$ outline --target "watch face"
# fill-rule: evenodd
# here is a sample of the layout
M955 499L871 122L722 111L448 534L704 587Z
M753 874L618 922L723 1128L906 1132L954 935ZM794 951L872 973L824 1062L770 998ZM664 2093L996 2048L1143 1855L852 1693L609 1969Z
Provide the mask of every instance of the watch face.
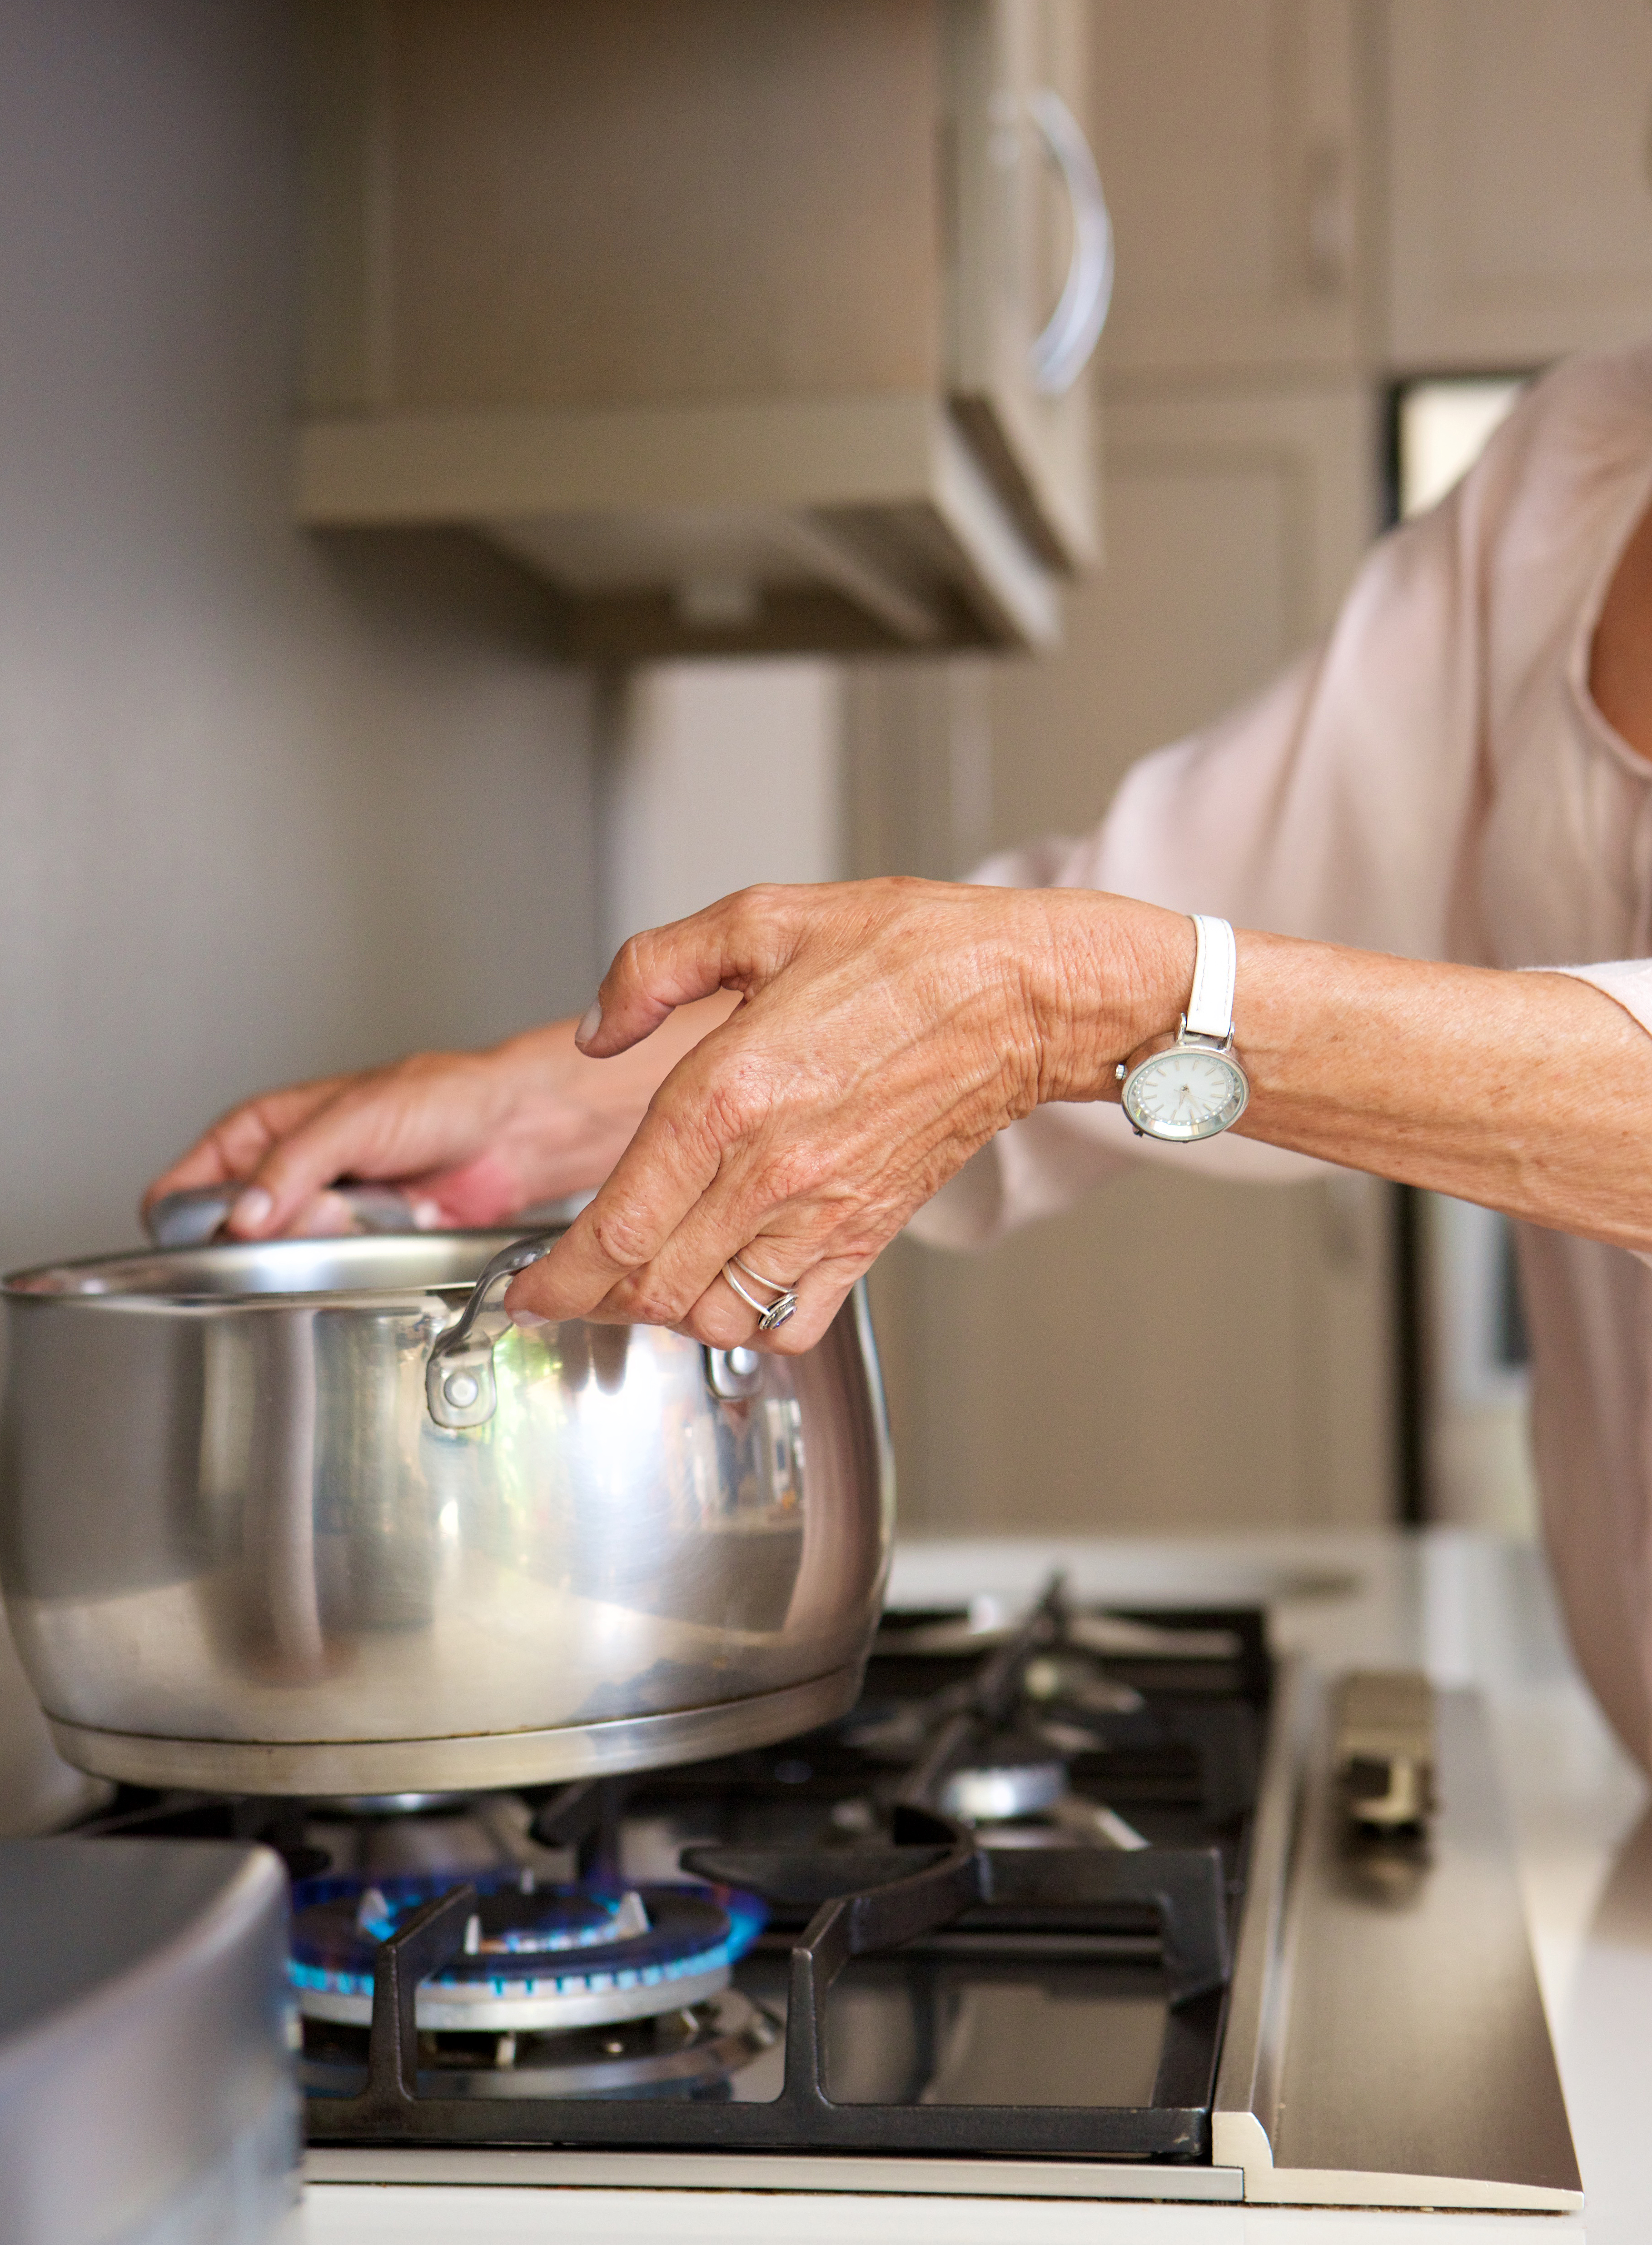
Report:
M1248 1082L1239 1064L1221 1053L1181 1043L1144 1061L1129 1075L1122 1098L1129 1119L1144 1134L1164 1140L1190 1142L1211 1136L1229 1127L1243 1110L1248 1096Z

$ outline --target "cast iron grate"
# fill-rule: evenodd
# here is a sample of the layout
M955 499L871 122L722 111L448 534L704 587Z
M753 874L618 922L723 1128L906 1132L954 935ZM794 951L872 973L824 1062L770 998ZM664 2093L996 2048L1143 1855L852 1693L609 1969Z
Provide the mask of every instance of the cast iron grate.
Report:
M1217 1849L1151 1849L1114 1855L1076 1849L1025 1855L978 1848L964 1828L917 1806L897 1808L889 1845L835 1855L711 1848L692 1851L684 1867L791 1904L818 1904L789 1957L782 2092L770 2102L658 2104L595 2099L522 2100L503 2114L496 2105L417 2093L416 1989L458 1951L477 1891L464 1882L427 1906L383 1945L376 1960L365 2089L355 2098L311 2098L306 2123L312 2143L538 2144L1026 2155L1196 2160L1209 2156L1209 2105L1229 1961L1227 1883ZM836 2103L827 2092L824 2021L828 1991L850 1958L903 1947L1003 1905L1016 1912L1080 1909L1098 1918L1146 1916L1154 1928L1170 2011L1151 2103L1144 2107L873 2105Z

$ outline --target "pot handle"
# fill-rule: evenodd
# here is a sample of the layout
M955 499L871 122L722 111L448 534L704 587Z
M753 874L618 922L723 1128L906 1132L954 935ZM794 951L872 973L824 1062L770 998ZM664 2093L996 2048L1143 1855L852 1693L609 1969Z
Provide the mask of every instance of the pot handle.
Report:
M241 1187L220 1185L178 1190L163 1197L146 1211L144 1221L152 1240L163 1249L186 1248L214 1241ZM347 1184L332 1186L331 1192L348 1203L357 1228L363 1232L405 1232L426 1228L418 1224L411 1202L391 1187L368 1184Z
M438 1336L431 1348L425 1372L427 1406L432 1421L447 1430L462 1430L487 1423L498 1407L491 1340L473 1331L489 1295L497 1285L544 1256L562 1234L559 1229L520 1238L499 1251L485 1265L458 1319Z
M721 1401L746 1401L755 1395L762 1386L764 1359L756 1350L740 1345L726 1351L706 1345L703 1349L707 1383L712 1395Z

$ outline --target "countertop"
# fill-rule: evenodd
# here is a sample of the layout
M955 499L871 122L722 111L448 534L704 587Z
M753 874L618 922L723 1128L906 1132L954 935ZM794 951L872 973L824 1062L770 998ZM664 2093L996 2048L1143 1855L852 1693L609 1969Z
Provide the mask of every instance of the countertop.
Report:
M1344 2213L1245 2208L740 2194L311 2185L291 2245L491 2245L491 2241L758 2240L856 2241L856 2245L998 2245L1008 2238L1039 2245L1642 2245L1652 2235L1652 1817L1647 1782L1613 1739L1572 1664L1539 1555L1527 1546L1443 1529L1418 1534L1330 1531L1175 1539L985 1539L907 1542L897 1551L890 1603L911 1604L966 1599L974 1591L1032 1595L1060 1566L1078 1592L1125 1604L1263 1600L1271 1607L1275 1643L1328 1669L1396 1662L1425 1665L1438 1683L1479 1687L1491 1709L1537 1964L1562 2073L1588 2201L1581 2218Z

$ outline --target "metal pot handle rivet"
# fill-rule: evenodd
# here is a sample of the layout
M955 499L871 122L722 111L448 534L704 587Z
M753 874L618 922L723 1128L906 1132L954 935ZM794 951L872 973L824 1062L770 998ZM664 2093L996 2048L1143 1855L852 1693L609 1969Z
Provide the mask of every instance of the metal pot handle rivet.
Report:
M741 1345L724 1352L707 1346L705 1349L706 1378L711 1394L721 1400L734 1401L751 1398L760 1388L762 1378L762 1356L756 1351Z
M491 1339L473 1330L494 1286L545 1255L562 1233L559 1231L532 1235L512 1243L492 1258L482 1271L459 1318L436 1340L427 1361L425 1380L428 1412L434 1421L445 1429L457 1431L484 1424L495 1414L498 1399Z

